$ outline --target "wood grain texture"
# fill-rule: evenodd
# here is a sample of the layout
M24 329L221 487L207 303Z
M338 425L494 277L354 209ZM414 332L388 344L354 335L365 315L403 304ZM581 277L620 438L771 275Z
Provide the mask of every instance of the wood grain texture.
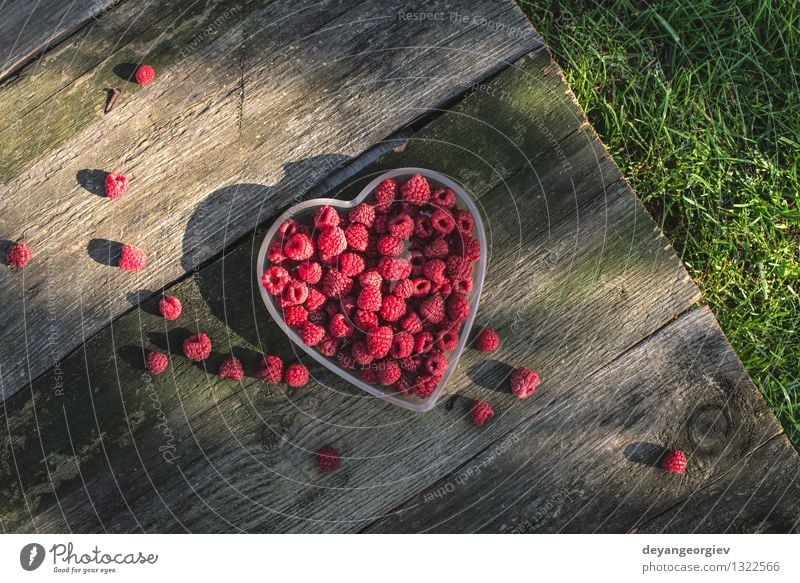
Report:
M253 0L219 24L219 33L206 35L199 25L213 16L194 14L185 22L175 17L152 24L159 39L151 55L133 39L105 60L77 75L17 124L6 129L17 142L9 158L36 151L35 160L24 159L24 171L4 181L0 212L8 239L24 238L35 253L23 276L4 270L0 277L0 293L6 300L0 321L0 340L9 348L0 359L3 395L7 397L44 372L113 318L215 254L309 190L325 176L395 130L542 44L522 13L511 1L459 3L460 10L481 18L433 26L401 18L392 2L351 3L333 0L300 10L290 1L260 2ZM155 84L138 90L128 89L112 115L102 116L100 95L113 76L113 65L133 62L144 53L160 70ZM146 270L132 275L112 267L121 242L145 247L151 260ZM132 179L126 198L114 202L99 196L104 170L123 172ZM449 2L426 2L426 10L449 10ZM216 15L231 3L207 3ZM40 154L42 140L56 145ZM482 18L497 25L493 28L480 24ZM70 53L65 49L51 66ZM68 120L51 128L52 120ZM53 105L56 113L41 115Z
M515 426L482 453L369 528L370 532L624 532L641 523L670 532L685 532L693 519L708 532L725 531L738 510L744 511L744 497L759 494L755 475L734 485L742 459L781 433L781 428L748 377L708 308L691 311L606 366L575 389ZM787 516L800 517L800 499L777 494L800 469L800 459L785 439L780 440L778 458L783 467L774 489L764 488L761 508L772 506L784 530L790 530ZM683 476L670 475L655 466L666 447L686 450L690 465ZM711 497L726 506L722 514L704 511L698 497L709 507ZM718 500L722 488L737 490L740 499ZM673 512L656 522L647 521L679 504L685 513ZM508 430L504 417L497 420Z
M5 0L0 6L0 82L24 63L58 43L92 20L96 19L120 0L72 0L68 2L57 0L42 0L35 2L24 0Z

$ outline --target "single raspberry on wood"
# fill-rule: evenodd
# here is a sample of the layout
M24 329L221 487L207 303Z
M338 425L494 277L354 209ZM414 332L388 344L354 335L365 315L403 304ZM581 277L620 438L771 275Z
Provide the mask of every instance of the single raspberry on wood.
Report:
M494 416L494 410L486 401L474 401L470 409L470 415L475 426L480 427L484 425L489 420Z
M408 239L412 234L414 230L414 221L411 216L405 213L401 213L390 220L387 227L390 234L395 237L402 240Z
M406 305L405 300L395 295L388 295L383 298L380 308L380 316L387 322L394 322L401 318L406 313Z
M164 296L159 302L159 310L161 315L168 321L173 321L177 319L182 312L182 305L179 299L174 296Z
M345 236L348 247L356 251L363 252L367 250L369 239L369 234L366 226L361 223L352 223L345 229Z
M219 377L225 379L229 379L237 381L241 381L244 377L244 370L239 359L235 357L231 357L221 362L218 372Z
M393 337L392 329L387 326L376 326L368 331L366 336L367 344L367 348L374 358L384 358L388 353L391 348Z
M152 82L155 78L155 71L153 67L149 65L145 64L138 67L136 71L134 76L137 83L141 85L146 85Z
M199 333L190 336L184 340L182 346L184 355L189 359L193 361L198 362L205 360L211 353L212 347L212 343L209 337L203 333Z
M483 328L477 335L475 339L475 345L478 350L484 352L493 352L499 348L500 344L500 340L499 336L495 330L491 328Z
M284 320L289 327L295 329L299 329L308 322L308 312L306 308L300 305L293 305L291 306L287 306L283 311Z
M309 346L314 346L320 342L325 335L325 328L311 322L307 322L300 328L300 335L303 342Z
M330 268L323 277L322 284L322 290L325 295L330 298L337 299L347 294L352 289L353 281L338 270L334 268Z
M16 242L8 249L5 260L6 265L15 268L22 268L29 262L32 254L29 246L21 242Z
M359 308L373 312L380 310L382 303L382 295L379 287L370 285L366 285L362 287L357 300L357 304Z
M397 182L393 179L389 178L382 181L377 187L375 191L375 199L377 203L376 210L387 210L391 204L397 197L398 187Z
M286 367L285 372L285 380L288 386L293 387L300 387L305 385L309 380L309 373L307 369L303 364L295 363Z
M524 399L530 396L538 386L540 381L538 374L530 369L525 367L520 367L513 371L510 377L510 382L513 393L520 399Z
M395 281L407 278L410 275L411 267L407 260L401 258L391 257L384 257L380 259L378 267L381 275L386 281Z
M466 296L457 294L453 294L448 297L447 304L447 314L450 319L455 322L462 322L468 319L471 310L469 302Z
M444 302L441 295L437 294L432 294L423 300L419 307L419 313L423 320L435 324L440 323L445 317L445 309Z
M152 351L146 355L146 364L149 372L154 375L158 375L165 371L168 366L169 362L168 356L162 352Z
M350 252L342 253L338 258L338 267L341 273L349 277L353 277L362 273L365 267L364 259L360 255Z
M320 471L326 473L334 472L340 468L340 456L338 450L331 446L324 446L315 453L317 465Z
M397 359L402 359L411 356L414 349L414 339L411 333L405 331L401 331L394 334L392 345L390 351L390 357Z
M128 180L126 176L114 173L107 173L105 180L105 193L108 198L115 199L121 198L127 188Z
M348 216L351 223L359 223L367 227L372 226L375 216L375 210L372 205L365 203L361 203L351 210Z
M456 196L454 191L448 188L438 188L431 193L430 204L435 207L449 209L455 206L456 202Z
M321 280L322 274L322 267L317 261L304 261L297 266L297 275L300 280L310 284L316 284Z
M119 268L126 271L137 271L143 268L147 265L147 257L143 250L132 245L123 245L121 256L119 262Z
M347 239L345 233L339 226L326 228L322 231L317 239L317 245L321 259L334 257L342 253L347 247Z
M351 336L354 330L348 318L343 314L340 313L333 316L329 324L328 331L333 338L345 338Z
M285 256L296 261L300 261L308 259L313 255L315 250L313 241L307 234L297 232L291 235L284 243L282 251Z
M339 226L340 218L336 210L332 207L328 205L325 205L316 210L312 218L312 223L315 230L321 230L326 228Z
M398 364L393 361L387 361L380 364L378 368L378 376L380 384L384 386L391 386L401 378L401 370Z
M401 193L403 200L415 205L421 206L428 202L431 192L430 186L427 180L419 174L416 174L403 184L401 188Z
M426 357L424 363L425 370L432 376L441 376L446 370L449 363L447 358L444 354L437 352L433 352Z
M685 453L681 450L669 450L663 457L660 466L666 471L670 473L683 474L685 471L687 464L687 459Z
M257 372L257 376L264 381L268 383L279 383L283 376L283 361L277 356L271 355L267 355L261 361Z

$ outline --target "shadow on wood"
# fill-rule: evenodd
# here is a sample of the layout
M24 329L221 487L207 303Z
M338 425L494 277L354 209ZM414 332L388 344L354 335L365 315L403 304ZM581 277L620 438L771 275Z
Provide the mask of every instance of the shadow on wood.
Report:
M105 239L91 239L87 246L88 255L96 262L106 266L115 267L119 264L122 250L122 243Z

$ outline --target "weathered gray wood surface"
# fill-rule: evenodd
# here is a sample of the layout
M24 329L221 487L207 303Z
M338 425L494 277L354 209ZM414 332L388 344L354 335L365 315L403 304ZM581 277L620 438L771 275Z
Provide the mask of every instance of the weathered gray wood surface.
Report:
M86 24L99 17L120 0L71 0L67 2L60 0L38 0L34 2L27 0L4 0L0 5L0 82L18 67L33 57L47 50Z
M508 433L475 458L412 499L388 517L371 526L368 531L499 532L624 532L641 523L654 530L653 517L682 503L685 509L681 525L673 528L664 517L661 523L667 531L691 530L688 521L707 521L706 530L717 532L741 524L750 524L764 506L776 505L781 516L791 512L800 517L800 499L770 495L758 508L728 500L725 514L699 513L693 498L707 499L706 488L714 489L713 500L721 488L736 488L734 481L743 458L780 435L773 450L787 473L798 472L797 456L774 417L741 366L710 311L704 307L691 312L661 330L534 415L514 427L503 423ZM655 467L666 447L686 450L690 462L685 476L672 476ZM775 488L787 488L787 479L777 480Z
M151 22L151 34L164 34L154 49L143 40L132 40L87 71L68 69L76 76L35 109L4 130L12 139L0 205L7 239L25 238L36 254L22 277L5 269L0 275L0 294L4 299L0 329L3 396L12 395L117 315L238 239L295 197L301 196L330 172L392 132L542 43L518 8L510 1L460 3L460 11L523 32L514 36L471 20L433 26L400 18L393 2L354 3L332 0L301 10L287 0L268 2L254 0L226 19L217 15L214 35L197 28L207 11L184 22L177 18ZM112 115L102 115L103 88L121 81L113 67L136 60L146 55L159 69L158 81L145 88L127 88ZM131 275L110 266L119 243L137 244L149 252L150 262L146 270ZM96 169L124 172L132 178L127 196L117 202L99 197L103 174ZM204 211L202 232L184 233L199 208ZM56 72L71 52L65 47L47 66ZM425 9L446 11L452 7L446 2L430 2ZM209 4L216 13L232 10L230 2ZM14 160L23 162L24 170L17 174ZM19 95L11 85L9 100Z

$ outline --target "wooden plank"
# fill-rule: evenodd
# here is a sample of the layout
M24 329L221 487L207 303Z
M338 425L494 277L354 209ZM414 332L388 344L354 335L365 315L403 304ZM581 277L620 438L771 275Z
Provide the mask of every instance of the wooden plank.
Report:
M800 470L796 451L783 433L773 438L735 466L730 472L708 486L693 493L673 508L651 520L633 527L635 532L659 533L664 532L703 533L800 533Z
M439 28L400 18L390 2L350 3L332 0L297 13L295 3L282 0L260 6L254 1L236 15L237 22L177 62L160 66L157 83L128 95L111 116L98 114L101 103L87 110L86 97L106 88L113 63L130 62L135 43L79 77L40 106L45 109L73 91L82 97L69 107L80 121L88 110L93 121L30 165L4 185L0 205L10 238L24 237L36 254L22 277L7 270L0 276L0 291L6 299L0 322L0 339L10 348L0 357L4 397L13 394L122 312L212 256L269 217L294 197L300 197L330 172L396 129L541 44L520 10L510 2L469 2L461 9L480 18ZM115 247L122 242L143 246L151 258L146 270L132 275L110 267ZM111 201L97 197L100 168L121 171L131 176L131 186L124 200ZM53 119L37 117L38 108L24 117L37 120L14 131L24 143L36 145ZM188 38L185 26L174 39L167 20L158 31L175 44ZM500 25L529 33L511 37ZM429 9L447 8L444 1L425 4ZM480 24L482 17L498 25L494 30ZM175 237L189 225L193 236ZM178 50L167 42L160 54ZM11 157L27 149L15 147Z
M694 310L664 328L611 363L570 392L516 426L479 455L368 528L372 532L413 531L470 532L624 532L685 500L687 516L696 512L691 498L712 482L724 483L741 459L782 432L780 426L753 385L708 308ZM685 476L672 476L654 466L667 447L686 450L690 462ZM774 497L763 502L780 505L779 513L800 512L800 500ZM800 466L797 454L784 439L786 472L796 472ZM726 522L709 513L707 529L717 533ZM665 524L665 531L685 532L687 519L675 529Z
M74 0L67 2L56 0L41 0L33 3L26 0L5 0L0 7L0 80L4 79L24 63L47 50L112 8L120 0Z
M491 319L507 340L487 367L485 356L469 351L447 389L460 397L455 409L447 397L433 411L417 416L360 395L316 368L317 381L300 392L267 389L250 380L241 387L209 377L202 370L176 357L173 377L152 384L137 379L142 371L119 362L110 374L116 356L88 347L93 358L107 363L96 374L112 391L125 390L126 399L157 390L177 460L170 464L158 449L167 446L163 427L154 427L149 409L134 410L131 405L128 422L138 429L150 422L151 427L139 435L121 435L104 424L96 429L112 434L117 451L107 461L98 455L64 455L60 467L72 469L73 478L56 485L71 494L58 496L59 503L25 525L19 491L8 493L2 521L16 529L73 530L232 531L356 530L466 461L514 426L567 392L581 379L658 327L698 299L695 287L624 182L604 193L602 191L548 231L536 212L519 215L520 237L493 248L481 317ZM209 363L212 372L230 342L251 371L260 352L290 349L270 330L253 290L242 290L241 274L250 268L258 237L203 270L200 280L178 284L174 291L191 302L191 320L203 322L220 345L220 355ZM518 363L533 364L546 378L538 397L521 403L501 387L508 368ZM489 225L500 225L521 205L527 205L532 188L508 193L497 189L483 199ZM319 476L310 453L322 443L335 441L346 457L344 470L330 476ZM480 432L473 428L462 408L473 397L489 398L498 407L498 421ZM104 341L118 346L140 342L146 331L163 327L163 322L142 312L140 330L125 331ZM41 463L24 476L37 478L24 489L38 488L40 509L54 498L46 493ZM173 347L187 332L176 328L169 339ZM514 288L490 283L510 280L527 283ZM77 481L77 468L87 472L87 486ZM163 343L159 333L149 332L155 344Z

